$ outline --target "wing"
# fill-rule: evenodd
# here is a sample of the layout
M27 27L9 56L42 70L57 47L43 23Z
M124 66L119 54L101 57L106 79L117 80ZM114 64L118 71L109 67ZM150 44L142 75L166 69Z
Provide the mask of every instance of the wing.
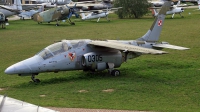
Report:
M168 52L158 50L150 49L137 46L126 44L121 43L117 42L100 41L99 41L92 41L87 44L91 45L104 47L111 48L123 51L135 52L139 53L148 54L165 54Z
M115 8L103 9L101 10L104 11L119 11L117 10L123 8L121 7L117 7Z
M42 6L38 4L22 4L22 9L27 11L33 9L37 9L37 6Z
M19 10L13 9L9 7L0 5L0 8L13 12L19 12Z

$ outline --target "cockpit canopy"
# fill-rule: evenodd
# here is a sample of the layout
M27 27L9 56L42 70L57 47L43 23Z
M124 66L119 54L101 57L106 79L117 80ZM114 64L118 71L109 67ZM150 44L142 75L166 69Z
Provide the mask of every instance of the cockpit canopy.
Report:
M57 55L67 51L71 49L71 48L75 48L83 46L85 42L84 40L63 40L62 42L58 42L51 45L43 49L43 50L36 54L37 55L41 56L44 60L52 57L55 55Z
M63 42L57 42L59 43L55 43L47 47L38 53L38 55L42 57L44 60L50 58L51 56L52 58L54 54L55 55L59 54L68 50L68 46L67 43Z

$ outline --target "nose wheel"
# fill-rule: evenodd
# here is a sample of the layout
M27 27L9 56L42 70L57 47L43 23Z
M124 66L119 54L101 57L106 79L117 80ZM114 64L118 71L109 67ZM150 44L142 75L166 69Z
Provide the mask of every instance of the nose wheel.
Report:
M39 79L35 79L35 74L32 74L31 78L33 82L38 83L41 81Z

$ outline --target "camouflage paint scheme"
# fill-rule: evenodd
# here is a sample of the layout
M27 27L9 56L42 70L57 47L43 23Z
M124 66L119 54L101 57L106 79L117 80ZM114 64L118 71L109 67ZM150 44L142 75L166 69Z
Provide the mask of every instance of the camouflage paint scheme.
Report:
M33 20L39 23L46 22L50 23L49 22L57 21L57 25L58 25L58 21L68 19L70 24L74 24L75 23L71 22L70 17L72 16L70 15L74 13L74 12L73 8L70 8L65 5L61 6L57 6L48 10L38 13L34 14L33 16Z

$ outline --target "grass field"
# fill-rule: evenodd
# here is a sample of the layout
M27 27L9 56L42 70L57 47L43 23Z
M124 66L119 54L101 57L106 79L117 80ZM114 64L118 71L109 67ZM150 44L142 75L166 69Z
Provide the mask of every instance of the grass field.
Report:
M81 22L83 21L77 21L75 26L72 26L66 23L62 23L59 27L55 27L55 23L37 25L37 23L31 20L24 20L10 21L10 25L5 29L0 29L0 94L4 95L5 94L11 97L38 105L47 107L49 106L56 107L89 108L117 109L134 110L161 111L193 112L200 110L200 49L199 45L200 39L200 11L192 11L195 9L187 9L183 14L186 18L182 18L176 14L174 19L170 19L171 16L167 16L161 35L160 41L166 41L172 44L190 48L190 50L182 51L163 49L165 51L169 52L169 54L163 55L144 55L124 63L119 69L121 71L121 75L117 77L113 77L109 75L101 75L107 73L105 72L94 74L90 74L79 71L71 71L55 73L42 73L37 76L42 82L38 84L30 83L30 77L20 77L16 75L8 75L4 74L4 70L9 66L17 62L30 57L34 55L45 47L56 41L64 39L122 39L126 40L135 39L145 34L152 24L154 19L149 16L139 19L117 19L117 16L113 14L109 16L112 21L108 22L102 18L98 24L96 20Z

